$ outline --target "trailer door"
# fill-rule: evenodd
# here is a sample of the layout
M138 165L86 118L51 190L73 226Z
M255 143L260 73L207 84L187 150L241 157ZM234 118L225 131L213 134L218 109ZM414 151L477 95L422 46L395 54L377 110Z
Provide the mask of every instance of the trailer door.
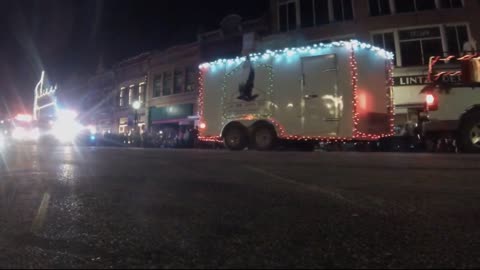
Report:
M335 54L302 58L302 99L302 123L305 136L338 136L340 119L343 109L343 98L338 96L337 77L337 58Z

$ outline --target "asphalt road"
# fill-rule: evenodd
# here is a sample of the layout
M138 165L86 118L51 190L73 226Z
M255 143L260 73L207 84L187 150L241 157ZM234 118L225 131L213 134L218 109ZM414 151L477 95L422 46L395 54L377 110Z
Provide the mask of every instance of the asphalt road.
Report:
M480 156L410 154L251 152L231 153L226 151L105 149L64 147L45 149L24 146L2 151L0 165L0 268L109 268L113 267L144 268L325 268L480 268Z

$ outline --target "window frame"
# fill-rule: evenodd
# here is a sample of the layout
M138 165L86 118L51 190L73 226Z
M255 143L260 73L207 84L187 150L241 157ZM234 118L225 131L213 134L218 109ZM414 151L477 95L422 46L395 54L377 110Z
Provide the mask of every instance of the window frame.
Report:
M297 0L282 0L277 2L277 15L278 13L277 19L278 31L282 33L286 33L294 31L298 29L299 29L300 25L301 25L300 20L300 14L299 1ZM295 8L295 17L296 15L295 22L295 27L294 29L290 29L289 16L288 17L289 11L289 6L290 4L294 4ZM281 6L286 6L287 15L286 20L286 31L282 31L281 22L281 14L280 10Z
M345 9L344 2L345 0L329 0L329 8L332 12L331 17L331 22L346 22L354 20L356 16L355 15L355 7L354 0L346 0L348 1L349 1L352 9L352 18L350 19L345 19ZM333 1L340 1L340 3L342 11L342 18L341 20L337 20L335 17L335 12L333 4Z
M433 0L434 4L434 8L429 10L419 10L418 7L417 0L413 0L413 11L399 12L398 11L397 6L397 2L403 0L394 0L394 4L395 8L397 14L405 14L419 12L435 10L439 9L439 3L437 0Z
M442 28L450 27L454 27L465 26L467 31L468 38L470 41L473 40L473 37L471 33L470 23L466 22L459 22L457 23L447 23L442 25ZM445 52L449 52L450 50L449 46L448 45L448 40L446 34L445 35L445 39L446 45L445 49L448 50ZM465 44L460 44L460 53L463 53L463 45ZM457 31L457 42L458 40L458 29ZM445 30L444 32L446 32Z
M177 67L173 69L173 82L172 95L176 95L185 93L186 81L186 69L184 68L179 68ZM181 92L177 92L176 89L178 85L177 84L177 75L180 74L179 77L184 77L180 79L182 80L182 83L180 91Z
M327 19L326 17L327 23L320 23L321 20L317 19L322 17L318 16L316 6L316 2L321 0L308 0L311 1L311 9L313 22L313 26L303 26L302 15L302 4L300 0L299 3L300 8L299 6L300 18L299 16L300 24L300 28L302 29L306 29L316 27L320 27L332 23L332 16L330 7L331 5L331 0L326 0L327 4L327 17L328 15Z
M193 65L191 66L187 66L185 69L185 93L195 93L198 89L198 81L197 79L199 74L199 70ZM189 80L189 73L191 72L193 77L191 83ZM193 90L188 90L189 86L192 86Z
M423 41L440 40L440 43L442 47L442 54L446 53L445 52L445 42L444 31L442 25L424 25L426 26L414 27L402 28L397 30L398 37L401 31L406 31L419 29L436 28L440 31L440 35L438 37L418 38L400 40L400 38L398 38L398 43L400 51L402 50L402 43L413 42L417 41L420 42L421 53L422 57L422 65L419 66L425 66L429 63L424 63L425 56L424 54ZM404 66L407 67L417 66L419 65L407 65L409 66ZM402 58L401 52L399 58Z
M394 10L392 6L392 0L372 0L375 1L376 1L379 7L380 12L381 10L381 8L380 1L387 1L388 3L389 8L389 12L387 13L381 13L381 11L379 15L372 15L372 8L370 2L371 1L368 1L368 5L369 15L371 17L377 17L393 15L394 14Z
M412 30L426 28L439 27L441 36L442 48L444 54L448 48L447 39L445 31L445 27L450 26L467 26L467 30L469 39L472 40L472 35L470 23L465 21L461 21L457 22L441 24L431 24L416 26L400 28L388 28L380 30L372 31L369 32L370 36L370 40L373 45L373 36L377 34L394 33L395 45L396 67L412 67L410 66L404 66L402 62L402 57L400 44L399 33L401 31L408 30Z
M450 5L450 7L443 7L442 8L441 3L439 0L437 3L437 9L451 9L464 8L465 6L465 0L460 0L461 2L461 7L453 7L453 6L452 2L455 0L446 0L449 1Z
M128 88L124 87L121 87L120 90L119 99L119 103L118 103L120 108L121 108L125 107L125 97L126 95L125 90Z
M163 94L163 72L158 72L160 73L156 73L153 77L152 90L152 99L161 98ZM156 83L157 81L161 81L160 82L159 88L156 88L157 84ZM158 95L156 94L158 93ZM158 89L158 92L157 91Z
M163 72L162 73L163 78L162 81L162 97L165 97L174 95L173 86L174 88L174 71L172 70L167 70ZM166 74L169 74L170 78L170 81L169 86L166 82ZM168 85L170 90L169 94L165 94L166 85Z
M138 91L139 100L141 103L142 104L146 104L147 100L146 101L147 84L144 82L143 82L139 84Z

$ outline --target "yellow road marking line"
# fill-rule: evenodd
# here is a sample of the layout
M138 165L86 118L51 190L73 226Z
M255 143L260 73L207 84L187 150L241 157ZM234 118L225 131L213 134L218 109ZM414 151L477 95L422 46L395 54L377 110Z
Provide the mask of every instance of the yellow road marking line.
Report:
M45 193L42 200L32 225L32 230L31 228L32 233L39 233L41 229L42 229L45 222L46 216L48 212L48 210L50 199L50 195L49 193Z

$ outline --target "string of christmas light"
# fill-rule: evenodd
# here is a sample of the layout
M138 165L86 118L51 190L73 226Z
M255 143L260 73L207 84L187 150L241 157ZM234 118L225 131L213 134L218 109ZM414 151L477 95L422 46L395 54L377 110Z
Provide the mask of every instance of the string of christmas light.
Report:
M358 109L358 74L357 63L355 54L355 50L354 46L351 46L350 58L351 80L353 95L353 113L353 137L356 138L360 136L360 133L358 129L360 120Z
M200 123L205 123L204 114L204 97L205 93L204 76L205 72L201 67L199 70L199 76L198 80L199 84L198 105L198 111ZM203 131L204 130L200 129L199 134L200 135L199 138L203 137L202 136Z
M390 133L386 136L384 137L394 136L395 134L395 106L393 92L394 82L393 73L394 65L393 60L386 60L387 83L386 87L387 95L388 108L388 112L390 116Z
M377 55L386 59L393 60L394 58L394 54L383 49L372 45L355 40L349 41L344 41L328 43L329 44L321 43L310 46L306 46L297 48L286 48L282 50L268 50L263 53L253 53L248 56L252 62L260 61L264 61L274 57L281 57L286 56L290 57L294 56L298 54L307 54L314 55L320 53L319 50L332 48L335 47L340 47L368 49L376 53ZM216 61L201 64L198 68L202 69L206 68L207 69L213 66L217 66L239 64L247 60L247 57L238 57L233 59L220 59Z

